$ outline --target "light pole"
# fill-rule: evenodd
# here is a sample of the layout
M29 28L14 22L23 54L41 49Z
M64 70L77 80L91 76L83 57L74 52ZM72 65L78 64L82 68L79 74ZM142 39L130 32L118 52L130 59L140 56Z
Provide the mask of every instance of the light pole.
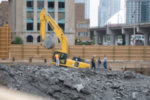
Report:
M136 44L135 45L136 41L136 34L135 31L136 33L136 28L134 24L134 47Z
M118 26L119 24L119 12L118 14Z
M133 13L132 18L134 18L134 22L133 33L133 45L135 45L135 44L136 40L135 42L136 38L136 16L135 18L136 10L138 9L135 8Z

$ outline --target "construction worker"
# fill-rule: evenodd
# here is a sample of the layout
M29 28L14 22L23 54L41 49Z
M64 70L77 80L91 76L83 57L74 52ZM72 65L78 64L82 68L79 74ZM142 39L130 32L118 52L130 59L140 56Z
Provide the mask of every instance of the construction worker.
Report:
M96 63L95 56L93 56L93 58L91 60L91 69L94 69L95 71L96 67Z
M104 60L103 65L106 70L107 68L107 58L104 54Z
M75 66L78 67L79 62L77 58L76 59Z
M56 62L56 66L59 66L60 63L59 58L59 54L56 54L55 56Z
M97 69L100 70L101 62L100 58L99 56L97 63Z

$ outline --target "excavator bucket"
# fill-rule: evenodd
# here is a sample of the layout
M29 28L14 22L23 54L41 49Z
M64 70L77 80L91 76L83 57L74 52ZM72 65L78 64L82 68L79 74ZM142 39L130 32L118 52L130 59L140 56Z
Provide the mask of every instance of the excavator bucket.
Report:
M44 41L44 47L48 49L52 49L54 47L54 43L51 37L49 35Z

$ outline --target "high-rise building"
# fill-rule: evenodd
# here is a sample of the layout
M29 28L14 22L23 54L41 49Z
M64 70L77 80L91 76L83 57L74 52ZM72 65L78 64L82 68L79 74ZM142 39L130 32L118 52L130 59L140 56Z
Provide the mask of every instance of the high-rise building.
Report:
M90 23L89 19L85 19L85 15L84 14L85 10L84 7L85 9L85 4L83 3L76 3L75 6L75 30L76 36L75 34L76 38L77 39L78 39L82 41L86 41L90 40L90 37L89 32L90 34L89 27Z
M89 19L90 13L90 0L75 0L76 3L84 3L85 5L85 13L84 11L85 15L85 19Z
M113 13L113 17L112 15L107 21L106 24L117 25L121 24L125 24L126 22L126 0L120 0L120 10L114 14Z
M2 1L0 4L0 25L7 24L8 24L8 1Z
M111 17L120 10L120 0L100 0L98 11L99 15L98 13L98 26L104 26L109 18Z
M126 3L126 23L128 24L132 24L141 23L150 22L150 0L127 0Z
M68 41L70 45L73 45L74 43L75 28L74 13L74 4L75 6L74 0L9 0L9 23L12 29L12 34L14 37L19 36L23 39L24 43L38 43L40 39L40 31L39 33L40 25L39 19L40 11L43 9L41 8L45 8L46 12L51 15L62 29L67 37L68 37ZM51 35L55 41L54 41L56 44L59 43L58 39L51 29L47 23L47 29L46 27L47 35L50 34L52 34Z

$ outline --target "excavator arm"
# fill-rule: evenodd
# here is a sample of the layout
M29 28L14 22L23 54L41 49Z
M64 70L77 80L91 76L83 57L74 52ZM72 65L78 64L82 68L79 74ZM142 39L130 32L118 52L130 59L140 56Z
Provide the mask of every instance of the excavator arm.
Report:
M63 32L63 31L57 24L50 15L46 15L48 14L46 13L44 8L43 8L40 14L40 32L42 41L46 40L45 39L46 27L46 23L48 23L49 24L51 28L57 36L61 43L61 51L59 52L68 53L68 41L66 37Z

